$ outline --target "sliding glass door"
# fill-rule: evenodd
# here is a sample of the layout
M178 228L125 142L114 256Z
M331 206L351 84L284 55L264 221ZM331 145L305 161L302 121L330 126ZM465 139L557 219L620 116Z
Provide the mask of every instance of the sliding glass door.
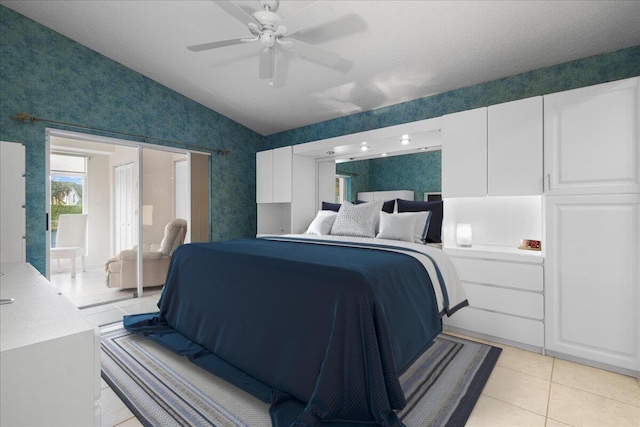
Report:
M54 176L59 167L51 168L51 191L48 195L48 212L60 199L66 206L78 201L76 208L87 216L87 271L92 273L73 278L69 274L69 261L62 260L62 273L49 267L49 274L54 273L55 284L69 279L69 292L85 287L90 279L96 282L96 293L104 294L105 280L110 293L123 298L130 296L142 296L145 291L160 291L164 283L171 255L177 245L194 241L208 241L210 237L209 214L210 192L209 155L170 148L61 131L49 130L50 159L55 152L83 160L86 167L84 171L64 172L72 178L72 184L58 184L62 179ZM97 304L92 299L76 305ZM110 292L126 289L127 293Z

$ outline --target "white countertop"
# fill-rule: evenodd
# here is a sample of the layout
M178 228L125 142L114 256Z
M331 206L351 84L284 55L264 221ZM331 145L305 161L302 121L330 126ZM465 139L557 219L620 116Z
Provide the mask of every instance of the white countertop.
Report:
M496 260L513 261L541 264L544 262L543 251L536 251L519 249L515 247L484 245L474 245L470 247L444 247L443 250L449 255L455 257L462 257L486 259Z
M86 319L82 313L32 266L26 263L17 262L0 264L0 297L4 299L16 299L13 303L0 305L0 351L5 351L86 331L95 328Z

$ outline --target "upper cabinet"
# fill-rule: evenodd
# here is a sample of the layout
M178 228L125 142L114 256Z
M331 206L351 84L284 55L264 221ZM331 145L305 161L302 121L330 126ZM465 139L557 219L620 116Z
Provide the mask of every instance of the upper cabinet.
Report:
M542 182L543 170L543 106L542 97L536 97L495 105L488 107L488 196L517 196L538 195L542 194L543 188Z
M487 195L487 108L481 108L442 116L442 197L481 197Z
M542 194L543 158L543 124L542 97L534 97L477 109L465 111L444 116L442 120L442 189L443 197L525 196L530 195L538 195Z
M640 110L640 77L552 94L544 97L544 116L545 120L544 145L545 190L547 195L637 193L640 189L638 173L640 160Z
M287 203L292 201L292 190L293 186L292 171L293 173L292 165L293 155L291 146L271 150L263 151L256 153L256 203Z

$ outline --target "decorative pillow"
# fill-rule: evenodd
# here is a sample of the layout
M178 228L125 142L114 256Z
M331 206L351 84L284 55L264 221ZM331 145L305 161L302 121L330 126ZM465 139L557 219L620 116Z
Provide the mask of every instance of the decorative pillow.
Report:
M335 235L362 237L375 237L376 233L376 225L379 219L379 215L384 201L373 201L364 204L356 205L349 202L343 202L339 210L338 215L331 229L330 234Z
M313 221L305 232L305 234L316 235L327 235L329 234L334 223L338 213L331 210L320 210L317 214Z
M380 215L380 231L377 235L376 238L414 242L415 223L418 217L418 213L390 214L381 210Z
M325 211L331 211L338 212L341 205L340 203L336 203L324 202L323 200L322 205L322 210Z
M382 211L389 213L394 213L395 205L395 199L391 199L393 200L385 201L383 204ZM366 201L356 200L356 204L369 203Z
M416 220L414 230L414 242L421 244L427 244L426 240L431 218L432 216L432 211L422 211L413 213L407 212L401 214L411 214L416 215Z
M441 235L443 216L443 201L433 201L429 202L419 201L409 201L401 199L397 199L398 212L413 212L430 211L432 212L426 238L426 243L442 243Z

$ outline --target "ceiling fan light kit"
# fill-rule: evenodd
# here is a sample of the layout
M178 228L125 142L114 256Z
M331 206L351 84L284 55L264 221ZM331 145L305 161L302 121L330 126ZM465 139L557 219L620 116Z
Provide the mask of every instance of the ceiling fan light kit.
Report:
M220 7L240 22L247 26L253 38L239 38L188 46L189 50L196 52L239 44L259 41L263 46L259 56L259 79L269 79L269 84L273 86L275 50L278 45L284 48L295 52L302 57L305 57L326 66L334 66L341 60L339 55L290 37L293 34L307 27L320 23L329 19L334 15L333 9L325 3L318 2L287 17L283 18L275 12L278 8L279 0L259 0L262 9L250 15L233 2L229 1L213 1Z

